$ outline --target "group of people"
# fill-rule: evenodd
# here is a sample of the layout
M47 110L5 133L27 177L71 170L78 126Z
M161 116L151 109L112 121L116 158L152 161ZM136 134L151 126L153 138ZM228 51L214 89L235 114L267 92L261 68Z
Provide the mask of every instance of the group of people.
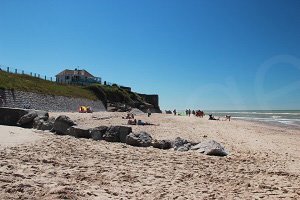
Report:
M205 115L204 112L205 111L197 110L186 109L185 112L186 116L191 116L191 114L197 117L203 117ZM175 110L174 108L173 113L175 116L177 115L180 115L180 113L177 113L176 109Z
M185 112L186 116L191 116L191 114L197 117L203 118L205 115L204 111L200 110L194 110L186 109ZM209 116L209 120L220 120L220 117L216 117L211 114ZM231 121L231 117L230 115L226 115L224 118L224 119L221 120L226 121L228 120ZM175 115L181 115L179 112L178 114L175 108L173 111L174 116ZM171 112L170 110L169 112Z
M127 113L126 117L121 117L124 119L128 119L127 124L130 125L156 125L151 123L150 123L140 120L135 119L134 114L132 113ZM150 109L148 109L147 112L147 116L150 117L151 115Z

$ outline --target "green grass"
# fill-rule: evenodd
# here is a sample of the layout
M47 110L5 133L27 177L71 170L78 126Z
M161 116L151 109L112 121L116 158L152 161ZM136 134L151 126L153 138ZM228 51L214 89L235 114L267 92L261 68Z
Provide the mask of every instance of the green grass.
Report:
M92 91L84 87L79 86L75 86L60 84L58 84L54 82L47 81L27 75L23 75L13 74L2 71L0 71L0 89L11 89L23 91L33 92L51 95L62 96L81 98L84 98L92 100L97 100L98 98L96 94Z
M54 82L46 81L39 78L34 77L27 75L14 74L0 71L0 89L5 89L32 92L45 94L59 96L63 96L79 98L84 98L92 100L100 100L106 105L107 102L114 102L125 103L129 105L133 105L141 104L145 103L142 97L137 94L133 92L122 89L117 86L109 86L97 84L92 85L88 86L76 86L63 84L59 84Z
M110 101L111 102L116 102L125 103L129 105L133 105L137 103L144 103L144 100L137 94L133 92L128 91L120 88L116 86L109 86L97 84L93 84L95 85L87 86L87 90L88 89L94 92L97 96L100 99L104 102Z

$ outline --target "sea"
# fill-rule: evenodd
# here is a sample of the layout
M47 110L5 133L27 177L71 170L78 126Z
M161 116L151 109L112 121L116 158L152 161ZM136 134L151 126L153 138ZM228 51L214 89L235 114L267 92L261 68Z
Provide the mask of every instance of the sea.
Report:
M264 122L265 123L274 124L282 126L287 126L296 128L300 128L300 110L208 110L204 112L206 113L204 114L213 114L213 116L219 116L221 117L227 115L231 115L232 119L238 119L252 121Z

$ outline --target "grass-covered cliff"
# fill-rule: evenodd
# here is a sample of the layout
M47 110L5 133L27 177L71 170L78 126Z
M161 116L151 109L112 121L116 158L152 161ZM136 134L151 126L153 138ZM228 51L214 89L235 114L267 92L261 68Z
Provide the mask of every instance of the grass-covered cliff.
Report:
M13 90L17 90L31 92L46 94L51 95L72 97L77 98L84 98L94 100L100 99L105 105L109 102L112 103L118 103L125 104L132 107L143 108L150 105L140 96L136 93L120 88L117 86L108 86L97 84L98 85L82 86L68 85L64 84L60 84L53 82L47 81L34 77L27 75L14 74L0 71L0 89Z

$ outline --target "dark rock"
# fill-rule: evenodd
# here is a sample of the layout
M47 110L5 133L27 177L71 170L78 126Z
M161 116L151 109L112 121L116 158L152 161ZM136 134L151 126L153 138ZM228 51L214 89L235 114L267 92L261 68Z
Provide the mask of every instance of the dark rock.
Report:
M91 135L89 129L75 126L72 126L67 129L67 134L73 136L77 138L91 138Z
M34 118L38 117L38 116L37 112L33 111L28 112L30 113L24 115L18 120L17 125L22 127L31 128L33 127L33 122Z
M51 117L50 119L49 117L47 121L46 121L42 118L38 117L34 119L33 128L37 129L38 130L51 130L53 128L54 124L55 118Z
M62 135L67 134L67 129L74 125L76 125L76 123L75 123L68 117L64 115L59 115L61 116L57 117L54 123L54 125L52 131L55 132L56 132L56 134Z
M181 152L190 150L191 146L191 144L189 143L184 144L183 146L179 146L176 150Z
M155 148L164 149L168 149L172 148L172 144L170 140L155 140L152 142L152 146Z
M129 133L131 134L127 135L126 140L126 144L133 146L143 147L147 147L151 146L152 139L151 135L145 132L141 132L139 133Z
M17 126L17 122L19 121L21 117L29 113L29 110L23 109L12 108L4 107L0 107L0 125Z
M126 136L133 131L131 127L121 126L112 126L110 127L109 127L105 133L104 135L103 133L103 139L109 142L119 142L126 143Z
M97 127L90 129L89 129L91 137L94 140L101 140L103 139L103 135L104 135L108 128L107 126L99 126L101 127Z
M37 113L39 119L44 119L42 120L47 121L49 118L49 113L45 111L37 110L34 111Z
M203 142L202 142L196 145L191 148L192 150L196 150L201 153L203 153L207 155L220 156L227 156L228 154L222 145L217 142L213 140L208 140Z
M176 150L180 147L183 146L188 143L188 141L179 137L177 137L174 142L173 144L174 150Z
M12 108L4 107L0 107L0 124L2 125L19 126L27 128L32 128L34 118L38 117L39 116L43 116L47 114L48 116L48 113L44 111L40 111L23 109Z

